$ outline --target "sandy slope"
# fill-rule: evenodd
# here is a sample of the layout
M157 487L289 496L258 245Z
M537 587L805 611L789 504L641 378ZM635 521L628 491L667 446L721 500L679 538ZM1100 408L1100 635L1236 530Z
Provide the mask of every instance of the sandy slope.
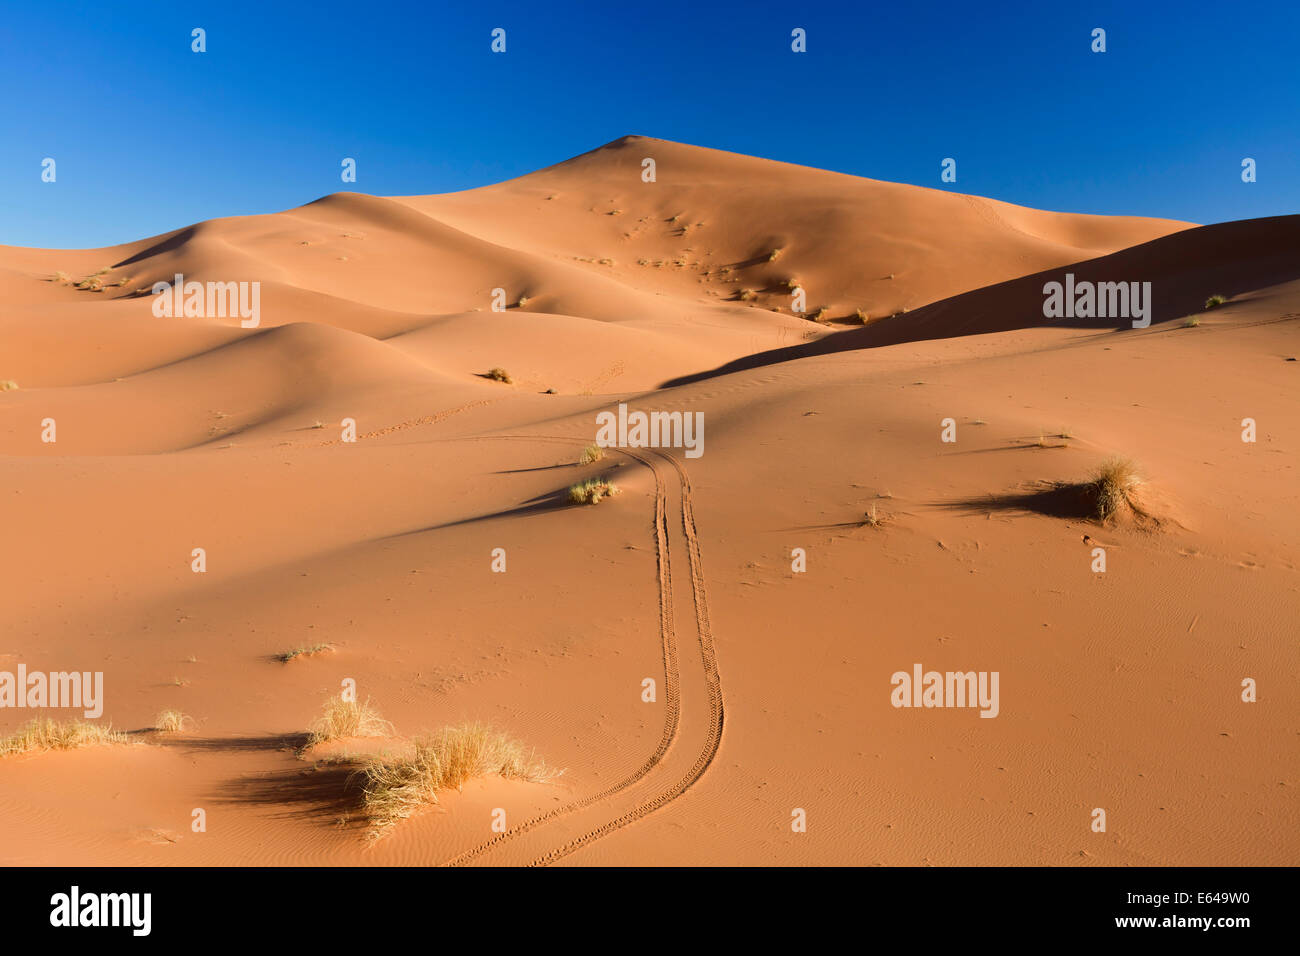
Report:
M191 733L124 746L0 759L0 861L11 863L415 863L1294 864L1297 859L1297 477L1300 274L1296 217L1191 229L1180 223L1048 213L632 136L519 180L454 195L389 199L342 193L290 212L205 223L113 249L69 252L0 248L1 376L22 386L0 394L0 450L6 465L2 668L104 670L107 720L133 731L170 706L196 718ZM368 849L350 813L346 772L294 756L302 731L347 677L405 734L477 717L505 727L566 773L552 786L480 780ZM1154 281L1158 321L1146 330L1048 325L1041 318L1041 283L1069 267L1081 276ZM1159 532L1034 509L1040 482L1077 480L1112 452L1139 460ZM601 411L623 400L643 409L704 412L705 455L626 449L593 466L574 464ZM263 281L262 328L245 331L234 319L156 319L140 290L179 271L193 279ZM891 708L889 676L920 662L926 669L999 671L1001 714ZM777 282L795 277L831 315L908 313L853 329L794 316ZM562 506L562 491L580 476L608 473L624 494L594 509ZM60 269L76 280L104 267L112 287L97 293L46 280ZM1214 292L1233 298L1189 329L1180 321ZM283 665L274 654L319 641L335 649ZM1241 678L1259 680L1259 703L1240 702ZM0 710L0 730L15 729L31 712ZM208 572L189 571L193 547L207 549ZM1108 811L1108 833L1089 831L1094 807ZM481 377L498 364L512 371L513 386ZM1108 572L1090 571L1093 547L1107 548ZM957 443L940 443L940 420L957 421ZM658 182L640 182L643 157L656 158ZM1243 417L1258 421L1257 443L1239 440ZM57 420L58 443L40 442L44 418ZM508 572L491 573L492 549L506 549ZM190 832L192 809L207 811L207 833ZM807 572L791 572L791 549L807 550ZM340 442L343 419L355 419L359 442ZM793 809L807 810L808 832L791 832ZM507 833L491 830L493 809L506 810ZM499 286L513 307L489 310Z

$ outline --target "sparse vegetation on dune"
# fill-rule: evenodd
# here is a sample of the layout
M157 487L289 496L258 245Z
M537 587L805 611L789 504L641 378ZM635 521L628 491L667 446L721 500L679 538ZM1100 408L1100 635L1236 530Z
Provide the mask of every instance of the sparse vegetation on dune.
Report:
M1142 513L1134 504L1133 495L1141 480L1137 466L1132 460L1120 457L1112 457L1102 462L1093 473L1089 486L1095 496L1095 517L1102 521L1108 520L1127 507Z
M1037 439L1033 444L1035 447L1056 449L1071 447L1064 441L1060 441L1054 442L1048 439L1068 439L1072 436L1065 434L1047 435L1041 431Z
M523 295L518 299L517 304L517 308L523 308L527 305L530 300L530 296Z
M749 301L754 299L757 297L757 293L751 289L742 289L738 294L738 298L742 301Z
M361 811L372 839L381 837L395 825L426 806L437 803L440 790L459 789L472 779L490 775L530 782L545 782L559 775L513 738L484 724L472 723L443 729L417 739L412 753L374 758L358 772L364 777Z
M829 310L826 306L821 307L814 313L810 317L812 321L820 323L828 319L829 315Z
M0 391L18 390L19 386L17 382L12 380L0 380Z
M168 709L159 713L155 718L153 728L156 732L166 734L182 732L193 723L192 718L178 710Z
M286 663L299 657L310 656L332 650L334 645L330 643L317 643L312 645L297 647L276 655L276 659L282 662Z
M46 718L36 718L14 733L0 739L0 757L55 750L72 750L95 745L120 744L130 742L126 733L112 730L111 725L96 725L80 719L61 722Z
M1206 300L1205 309L1207 311L1222 305L1226 303L1227 299L1225 296L1216 294L1211 296Z
M507 384L513 384L513 379L505 369L498 367L494 367L485 374L487 378Z
M598 504L603 498L613 496L621 493L619 488L612 483L602 478L592 478L572 485L568 490L568 499L571 504Z
M1186 319L1183 323L1183 328L1194 328L1199 326L1200 322L1198 317L1193 316Z
M367 698L365 703L334 697L326 702L322 715L311 724L305 750L328 741L357 737L378 737L392 735L393 728L390 722L382 718Z
M602 460L606 457L606 452L604 448L597 444L591 444L584 449L579 459L579 464L584 465L596 462Z
M869 314L861 308L857 308L855 311L855 316L859 323L863 324L867 324L869 320Z

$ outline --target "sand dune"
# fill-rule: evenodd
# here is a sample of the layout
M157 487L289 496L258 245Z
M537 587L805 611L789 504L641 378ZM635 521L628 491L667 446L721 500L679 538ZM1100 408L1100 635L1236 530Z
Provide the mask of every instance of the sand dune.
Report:
M11 625L0 669L103 671L106 721L133 733L130 744L0 758L0 860L13 864L1293 864L1298 855L1292 720L1297 709L1297 444L1300 440L1298 216L1213 225L1043 212L971 196L885 183L641 137L628 137L517 180L452 195L387 198L341 193L283 213L209 221L122 246L81 252L0 247L0 380L0 450L8 473L3 610ZM369 843L347 766L300 756L304 730L347 678L393 722L398 745L424 730L481 719L503 728L565 774L544 785L484 776ZM1069 271L1082 280L1152 282L1152 326L1044 319L1042 286ZM1117 453L1140 464L1142 500L1159 525L1107 523L1040 503ZM612 448L601 462L578 464L604 411L703 413L703 455L672 448ZM924 668L1001 674L1000 713L891 707L891 674ZM179 273L196 282L262 282L260 325L241 329L238 317L156 317L150 287ZM594 507L566 505L567 487L592 476L616 482L622 493ZM168 706L195 718L181 735L143 733ZM823 323L792 313L788 279L798 280ZM0 709L0 732L14 731L33 711ZM1259 703L1241 702L1242 679L1259 681ZM321 651L283 663L276 655L319 644ZM656 182L641 181L643 158L656 159ZM1242 419L1257 422L1257 441L1242 442ZM380 746L356 739L334 753Z

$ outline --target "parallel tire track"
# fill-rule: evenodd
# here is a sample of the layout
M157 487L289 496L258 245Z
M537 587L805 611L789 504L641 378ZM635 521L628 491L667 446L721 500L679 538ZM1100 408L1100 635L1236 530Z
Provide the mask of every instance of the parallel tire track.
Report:
M657 747L641 767L622 780L601 791L529 819L461 853L443 865L462 866L510 840L558 818L583 809L615 795L639 782L659 764L668 752L678 732L680 721L680 683L677 644L673 614L671 564L668 544L667 491L663 472L650 458L629 450L617 449L622 453L645 464L653 474L656 488L655 527L660 605L660 626L666 697L664 729ZM483 436L459 440L492 440L499 439L538 441L583 446L586 441L538 436Z
M661 808L684 793L703 776L716 756L721 743L725 712L715 646L711 632L702 562L689 479L683 466L673 457L656 452L659 457L668 460L677 472L681 483L683 532L688 544L688 555L701 652L709 701L710 723L705 745L689 770L674 786L606 823L568 842L533 861L530 866L549 865Z

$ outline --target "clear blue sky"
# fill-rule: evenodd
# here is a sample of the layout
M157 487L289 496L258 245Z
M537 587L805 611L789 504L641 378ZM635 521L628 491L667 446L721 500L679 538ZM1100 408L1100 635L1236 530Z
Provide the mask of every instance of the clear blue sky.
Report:
M457 190L515 177L632 132L889 180L953 189L1047 209L1147 215L1206 222L1300 212L1300 3L1290 0L1249 3L935 3L618 0L447 3L321 2L291 6L278 2L108 2L6 4L0 30L0 244L84 248L138 239L212 217L282 210L344 188L390 196ZM338 177L343 156L358 160L358 182L345 186ZM958 183L941 187L939 161L958 160ZM1248 156L1258 160L1258 182L1242 184L1239 163ZM507 29L507 54L489 52L492 28ZM793 27L807 29L808 53L789 51ZM1106 28L1108 53L1090 52L1092 28ZM208 53L190 52L193 27L206 28ZM57 161L57 183L41 182L41 160Z

